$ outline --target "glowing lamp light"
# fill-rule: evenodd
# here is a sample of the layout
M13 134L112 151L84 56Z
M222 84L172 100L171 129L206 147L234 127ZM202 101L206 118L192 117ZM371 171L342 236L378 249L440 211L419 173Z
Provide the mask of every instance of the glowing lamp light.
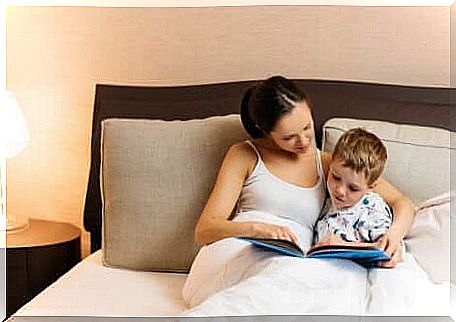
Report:
M25 121L14 94L10 91L4 91L0 93L0 177L1 181L0 196L0 230L15 230L25 228L28 224L28 219L16 216L7 216L6 211L6 160L15 156L21 152L26 146L30 138L29 132L26 125Z

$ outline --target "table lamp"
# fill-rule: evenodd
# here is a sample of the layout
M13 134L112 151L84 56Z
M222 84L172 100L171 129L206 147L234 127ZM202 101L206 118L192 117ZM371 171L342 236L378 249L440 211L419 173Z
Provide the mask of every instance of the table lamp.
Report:
M28 221L27 216L15 216L6 214L6 159L14 157L24 149L29 140L29 133L26 126L25 121L14 94L10 91L3 90L0 94L0 182L0 231L12 231L28 227Z

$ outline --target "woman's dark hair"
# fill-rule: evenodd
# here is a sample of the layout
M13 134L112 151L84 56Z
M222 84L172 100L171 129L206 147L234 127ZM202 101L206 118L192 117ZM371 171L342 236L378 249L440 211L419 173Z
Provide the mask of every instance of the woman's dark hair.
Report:
M310 102L304 93L291 81L281 76L273 76L259 83L255 86L248 89L244 95L241 104L241 120L244 127L248 134L253 138L257 138L262 137L266 134L270 133L282 116L292 111L296 104L305 100L310 108Z

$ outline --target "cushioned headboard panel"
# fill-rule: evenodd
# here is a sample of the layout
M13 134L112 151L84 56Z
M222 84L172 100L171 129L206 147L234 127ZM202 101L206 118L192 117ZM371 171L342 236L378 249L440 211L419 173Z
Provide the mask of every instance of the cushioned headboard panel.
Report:
M143 118L173 120L177 119L184 120L195 118L203 118L216 115L225 115L238 112L243 93L250 87L254 85L256 81L239 82L170 87L152 87L96 85L92 130L90 170L84 210L84 226L91 234L91 251L101 248L101 203L99 177L100 163L100 141L101 121L108 118ZM454 95L456 90L444 88L414 87L366 83L317 80L295 80L298 86L305 90L314 105L313 112L317 134L317 142L321 142L321 126L327 119L334 117L344 117L390 121L398 123L437 127L455 131L455 123L450 121L450 110L455 108L450 103L450 95Z

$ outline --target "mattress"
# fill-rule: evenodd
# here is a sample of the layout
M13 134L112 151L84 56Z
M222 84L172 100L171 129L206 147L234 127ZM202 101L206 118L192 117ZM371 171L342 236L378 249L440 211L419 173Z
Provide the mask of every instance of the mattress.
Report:
M134 271L103 266L101 250L92 254L79 263L67 273L16 312L14 316L127 316L131 317L142 316L176 316L185 309L181 295L181 291L186 278L187 274L147 272Z

